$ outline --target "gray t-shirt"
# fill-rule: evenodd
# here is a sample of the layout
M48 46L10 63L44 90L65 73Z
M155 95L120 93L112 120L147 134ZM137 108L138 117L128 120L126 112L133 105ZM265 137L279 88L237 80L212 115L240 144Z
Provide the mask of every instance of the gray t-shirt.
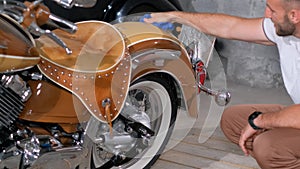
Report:
M285 86L287 90L287 91L294 102L294 103L299 104L300 102L300 39L294 36L285 36L285 37L276 35L276 31L273 23L270 18L266 18L265 20L264 18L263 25L264 31L268 39L273 42L276 43L279 53L280 57L280 64L283 78Z

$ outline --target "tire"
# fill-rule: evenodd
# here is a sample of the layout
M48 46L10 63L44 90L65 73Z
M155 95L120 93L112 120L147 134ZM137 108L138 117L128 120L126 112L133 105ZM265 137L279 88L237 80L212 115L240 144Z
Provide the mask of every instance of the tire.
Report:
M133 169L142 168L150 168L157 160L161 154L164 150L169 140L174 127L175 121L177 116L178 102L177 94L176 90L175 85L169 76L165 74L152 74L143 77L139 79L132 83L129 89L128 98L137 101L136 103L141 103L142 100L145 104L140 106L131 102L136 108L144 109L150 120L149 127L156 133L150 139L150 146L144 146L145 148L141 151L132 151L142 142L137 141L135 146L131 148L130 152L140 152L138 153L134 153L134 155L121 162L115 162L120 159L116 159L103 162L103 156L99 155L99 152L94 150L99 149L93 142L93 148L89 148L89 154L91 154L90 168L129 168ZM144 124L141 119L140 123ZM115 163L111 164L113 160Z

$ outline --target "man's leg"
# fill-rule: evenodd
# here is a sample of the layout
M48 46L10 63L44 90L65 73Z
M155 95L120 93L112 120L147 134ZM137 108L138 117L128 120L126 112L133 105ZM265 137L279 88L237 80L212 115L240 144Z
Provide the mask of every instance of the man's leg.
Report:
M262 169L273 169L277 168L292 169L300 169L300 130L296 129L288 128L278 128L270 130L264 132L255 137L253 144L253 150L252 155L256 160Z
M248 104L244 105L237 105L231 106L225 109L222 116L221 123L221 128L226 137L231 141L236 144L238 145L241 132L241 130L245 127L248 122L248 116L255 111L260 111L264 113L274 112L277 111L281 110L284 106L275 104Z
M296 168L300 168L300 130L288 128L282 128L278 129L274 129L263 132L255 137L254 142L250 141L251 146L249 146L252 151L251 155L256 159L258 163L263 169L280 168L285 168L289 169ZM229 107L224 111L221 122L221 127L226 137L234 143L238 144L241 131L245 126L248 122L247 119L250 114L255 111L260 111L264 113L270 113L278 111L285 106L279 105L238 105Z

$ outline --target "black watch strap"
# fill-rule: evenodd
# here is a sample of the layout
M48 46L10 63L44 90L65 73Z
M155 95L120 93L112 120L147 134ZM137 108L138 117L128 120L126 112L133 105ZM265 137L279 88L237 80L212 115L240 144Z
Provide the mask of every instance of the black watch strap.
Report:
M256 119L261 113L262 115L262 112L256 111L255 112L251 114L248 118L248 122L250 125L254 130L258 130L263 129L255 125L253 121L254 121L255 117Z

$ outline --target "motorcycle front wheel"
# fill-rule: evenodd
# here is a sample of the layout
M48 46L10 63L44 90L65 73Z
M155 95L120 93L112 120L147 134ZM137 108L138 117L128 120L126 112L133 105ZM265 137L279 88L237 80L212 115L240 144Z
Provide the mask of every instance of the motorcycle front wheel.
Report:
M137 122L146 126L154 132L154 135L147 139L147 143L145 143L145 139L131 136L130 140L130 144L122 145L122 141L117 145L116 137L109 142L115 142L115 145L110 147L107 145L113 143L106 143L98 144L89 139L92 144L84 143L93 147L88 148L90 156L90 168L96 169L107 168L130 168L134 169L141 168L150 168L157 160L165 148L169 140L174 127L175 121L177 116L178 102L176 87L169 75L163 74L151 74L134 81L130 86L125 107L132 106L136 111L122 110L121 116L129 116ZM117 134L121 140L122 136L126 136L127 139L129 135L123 133L128 133L123 131ZM122 123L115 122L116 126L122 126ZM122 151L123 156L115 156ZM120 129L114 126L114 130L120 131ZM104 151L108 149L111 151ZM117 120L123 121L118 118Z

